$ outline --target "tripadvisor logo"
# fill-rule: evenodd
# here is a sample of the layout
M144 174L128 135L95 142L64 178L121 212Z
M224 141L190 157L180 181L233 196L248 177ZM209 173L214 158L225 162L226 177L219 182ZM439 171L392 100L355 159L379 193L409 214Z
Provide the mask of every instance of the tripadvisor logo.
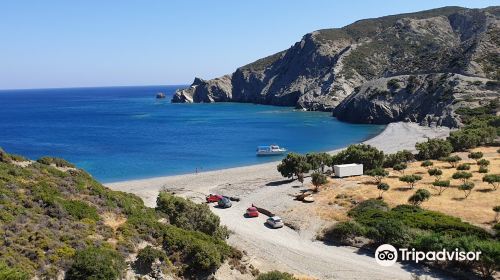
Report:
M393 246L389 244L382 244L376 250L375 255L375 259L378 264L382 266L391 266L398 260L398 256L401 261L413 261L416 263L423 261L478 261L482 252L469 252L461 251L457 248L451 251L445 249L438 251L430 251L426 252L420 251L416 251L414 248L410 250L406 248L401 248L397 249Z
M384 266L391 266L397 261L398 257L398 253L395 247L389 244L383 244L376 249L375 256L376 261L379 265Z

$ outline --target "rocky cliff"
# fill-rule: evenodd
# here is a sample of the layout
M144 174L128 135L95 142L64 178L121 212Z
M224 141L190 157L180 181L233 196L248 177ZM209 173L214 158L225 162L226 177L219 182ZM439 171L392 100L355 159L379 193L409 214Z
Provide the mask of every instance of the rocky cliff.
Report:
M474 106L481 103L481 95L487 95L488 99L499 97L498 87L494 86L500 78L500 7L491 7L483 9L469 9L457 7L447 7L426 11L362 20L342 28L320 30L307 34L289 49L256 61L240 68L230 75L207 81L197 78L189 88L176 91L172 102L246 102L296 107L311 110L333 111L337 118L348 121L384 123L399 120L410 120L454 126L460 124L453 112L457 106ZM393 89L386 87L391 77L399 81L401 88ZM432 98L432 108L420 104L427 104L428 98ZM388 95L374 94L374 90L391 93Z
M383 124L395 121L408 121L415 122L425 125L441 125L451 127L456 127L461 125L459 116L454 111L461 107L476 107L488 104L499 97L499 84L485 78L473 77L450 73L440 73L438 74L404 75L375 79L364 83L359 87L355 89L354 93L347 97L334 109L333 113L338 119L351 122Z

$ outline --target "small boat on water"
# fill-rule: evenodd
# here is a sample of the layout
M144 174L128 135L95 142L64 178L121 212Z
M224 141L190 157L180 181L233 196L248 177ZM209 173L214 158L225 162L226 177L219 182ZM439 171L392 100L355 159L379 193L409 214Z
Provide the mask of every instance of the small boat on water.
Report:
M163 92L159 92L156 94L156 98L158 99L162 99L166 98L166 96Z
M284 154L287 150L284 148L282 148L277 145L270 145L268 146L258 146L257 149L257 153L256 151L257 156L267 156L280 155Z

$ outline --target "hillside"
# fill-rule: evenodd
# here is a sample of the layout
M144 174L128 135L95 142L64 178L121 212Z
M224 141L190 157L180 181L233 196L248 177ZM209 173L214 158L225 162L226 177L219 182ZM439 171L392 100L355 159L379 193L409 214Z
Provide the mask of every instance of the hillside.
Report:
M93 179L90 175L61 159L45 157L35 162L9 154L0 149L0 245L0 279L30 279L35 276L42 279L116 279L131 275L161 277L167 276L172 279L211 274L234 252L225 242L227 230L219 224L219 218L213 214L206 205L199 205L163 192L158 197L157 209L145 207L142 200L134 195L110 190Z
M401 120L411 120L427 124L440 124L450 126L460 126L459 118L454 114L455 104L461 102L460 106L472 107L481 106L483 101L499 97L498 85L500 60L499 55L500 35L499 6L482 9L469 9L458 7L446 7L438 9L358 21L342 28L320 30L307 34L290 48L239 68L232 74L208 81L197 78L190 87L177 91L171 102L244 102L296 107L311 110L333 111L339 119L355 122L372 123L385 123ZM421 101L431 95L434 107L424 109L403 104L406 97L402 93L399 98L366 98L370 83L383 83L392 76L406 84L410 81L421 81L425 88L418 84L414 86L421 94L414 99ZM442 87L427 84L427 80L439 80L444 75L448 77L456 74L444 91ZM413 93L413 88L404 94ZM379 99L385 99L381 106ZM354 102L353 98L364 103Z

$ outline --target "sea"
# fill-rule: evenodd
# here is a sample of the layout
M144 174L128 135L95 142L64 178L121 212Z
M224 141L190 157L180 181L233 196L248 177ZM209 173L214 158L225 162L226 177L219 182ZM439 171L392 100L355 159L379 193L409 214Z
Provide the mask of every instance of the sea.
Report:
M84 169L97 179L105 183L125 180L191 173L248 165L280 160L281 156L267 157L256 157L256 146L276 144L298 153L329 151L368 139L380 133L386 127L381 125L352 124L339 121L326 112L306 112L292 108L238 103L192 104L172 104L170 100L176 89L186 86L132 86L127 87L72 88L54 89L0 90L0 146L8 152L22 155L34 159L44 156L61 157ZM158 92L165 93L166 99L155 99Z

